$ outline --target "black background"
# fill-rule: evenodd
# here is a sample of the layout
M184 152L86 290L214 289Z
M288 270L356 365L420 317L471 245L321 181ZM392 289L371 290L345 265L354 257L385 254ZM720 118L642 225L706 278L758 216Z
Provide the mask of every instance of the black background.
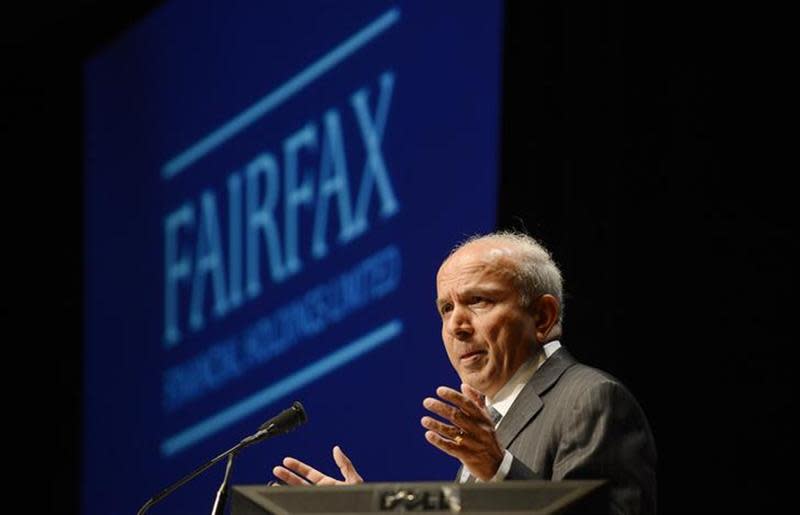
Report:
M782 158L797 124L781 94L797 59L786 50L783 14L749 6L735 12L731 5L604 1L568 6L558 2L506 2L506 7L500 200L498 215L501 227L525 229L548 244L565 273L567 297L565 342L577 357L619 376L638 397L651 422L659 451L659 503L661 513L762 513L777 510L790 497L796 452L793 364L796 271L794 158ZM128 5L88 0L67 5L16 7L3 16L2 141L2 301L6 468L16 476L10 498L23 500L37 512L70 513L78 512L80 472L82 221L81 61L160 3L151 1Z

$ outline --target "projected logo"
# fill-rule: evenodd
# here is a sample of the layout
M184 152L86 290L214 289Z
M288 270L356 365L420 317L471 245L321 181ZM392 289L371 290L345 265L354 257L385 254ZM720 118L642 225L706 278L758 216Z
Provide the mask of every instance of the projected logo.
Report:
M364 307L393 293L400 284L403 259L398 245L390 243L326 276L314 285L276 303L267 293L325 262L334 247L347 247L399 214L401 202L396 184L397 172L384 154L384 142L392 130L392 106L398 81L396 70L381 68L333 105L323 106L313 119L293 120L297 128L263 142L263 147L245 158L228 174L208 175L208 182L198 181L193 194L186 195L181 184L177 202L163 216L163 350L167 353L186 345L203 347L165 369L162 378L162 408L168 414L225 386L351 318ZM400 21L400 10L392 7L281 84L164 163L160 174L167 190L181 177L201 167L206 159L262 123L288 102L302 97L306 89L325 79L327 74L392 29ZM164 438L160 447L162 455L171 456L397 337L404 330L400 316L388 313L385 320L313 362L305 364L268 385L228 404L225 408ZM244 317L247 321L217 340L207 341L204 332L253 304L272 306L270 311Z
M419 427L420 401L437 386L457 380L442 349L434 301L437 266L457 239L494 227L496 205L498 112L502 2L347 2L170 0L85 63L85 340L82 497L86 514L131 513L149 496L228 446L297 399L306 406L311 424L237 459L238 481L264 481L265 468L282 458L277 452L297 453L310 463L329 463L332 444L341 444L371 479L451 478L454 461L430 448ZM206 474L170 498L170 507L181 512L200 511L217 478ZM381 425L368 424L350 413L362 413Z

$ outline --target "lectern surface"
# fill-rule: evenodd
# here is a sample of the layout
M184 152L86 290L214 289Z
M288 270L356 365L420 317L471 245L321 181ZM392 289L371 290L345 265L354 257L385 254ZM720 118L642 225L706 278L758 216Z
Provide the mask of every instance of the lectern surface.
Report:
M603 514L607 511L606 481L598 480L559 481L511 481L492 483L419 482L411 483L368 483L357 485L318 487L270 487L262 485L237 485L232 488L232 515L357 514L376 514L394 511L423 511L429 513L438 513L568 515Z

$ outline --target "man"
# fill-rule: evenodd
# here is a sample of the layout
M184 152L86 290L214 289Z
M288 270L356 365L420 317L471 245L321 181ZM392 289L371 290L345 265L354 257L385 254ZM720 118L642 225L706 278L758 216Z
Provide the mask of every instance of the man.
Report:
M422 405L445 421L427 416L421 420L427 442L462 462L459 481L492 481L518 479L610 479L611 513L655 513L655 487L656 450L648 423L636 400L620 382L603 372L578 363L560 343L562 324L562 276L547 250L531 237L519 233L501 232L472 238L455 248L437 273L437 305L442 321L442 338L450 361L462 381L460 391L439 386L436 398L426 398ZM288 484L324 484L357 483L362 481L349 459L337 446L332 453L345 481L334 479L291 457L273 470L276 477Z

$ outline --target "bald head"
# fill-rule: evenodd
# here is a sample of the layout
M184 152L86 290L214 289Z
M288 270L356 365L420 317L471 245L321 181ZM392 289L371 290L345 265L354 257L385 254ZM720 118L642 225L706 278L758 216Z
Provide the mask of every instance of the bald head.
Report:
M458 258L460 252L469 248L485 250L484 257L487 265L495 266L500 273L508 274L518 291L523 305L528 307L537 298L545 294L554 295L561 307L559 322L563 322L563 285L561 273L548 250L539 242L526 234L510 231L500 231L483 235L475 235L456 246L442 265L441 269L450 261Z

